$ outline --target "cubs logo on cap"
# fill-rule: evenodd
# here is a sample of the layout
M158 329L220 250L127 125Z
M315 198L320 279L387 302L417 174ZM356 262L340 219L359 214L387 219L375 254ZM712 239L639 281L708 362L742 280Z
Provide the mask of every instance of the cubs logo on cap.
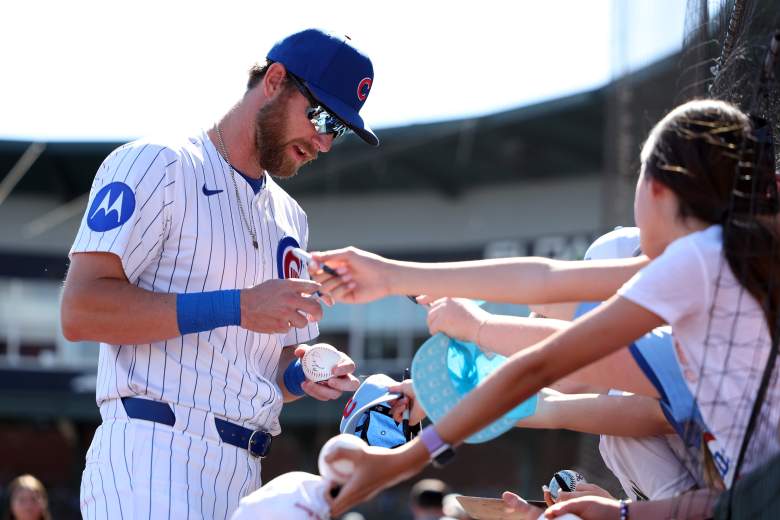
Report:
M291 236L285 236L279 243L277 247L277 274L280 279L301 278L304 274L304 267L302 261L291 251L295 248L299 248L300 246L296 239Z
M365 380L347 403L344 409L340 425L340 432L358 436L371 446L377 446L391 448L404 444L408 440L404 431L402 424L397 423L389 414L390 402L401 397L401 394L390 392L388 388L401 384L384 374L374 374Z
M352 398L350 398L346 404L344 409L342 415L345 418L349 417L354 411L357 405L357 401L356 401Z
M357 91L357 96L360 101L365 101L367 98L372 84L372 80L369 76L361 80L358 86Z

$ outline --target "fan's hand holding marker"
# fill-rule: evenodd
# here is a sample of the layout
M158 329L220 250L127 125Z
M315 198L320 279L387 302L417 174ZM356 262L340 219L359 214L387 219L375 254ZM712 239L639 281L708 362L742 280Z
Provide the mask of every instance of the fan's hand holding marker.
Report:
M298 258L305 263L307 267L318 268L322 269L325 272L333 276L339 276L337 272L329 266L325 264L321 264L313 259L311 254L304 250L296 247L292 249L292 253ZM332 306L334 302L331 297L324 295L319 291L316 291L313 296L327 305Z
M300 248L294 248L292 251L297 257L306 262L308 266L313 266L321 268L324 272L333 276L339 276L338 272L326 264L317 262L313 259L312 255Z

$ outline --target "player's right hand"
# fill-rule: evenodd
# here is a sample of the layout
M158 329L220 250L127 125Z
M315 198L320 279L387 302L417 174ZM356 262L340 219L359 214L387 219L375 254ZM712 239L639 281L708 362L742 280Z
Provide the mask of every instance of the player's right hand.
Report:
M241 305L241 327L257 332L266 333L287 333L292 327L301 328L305 327L311 322L319 321L322 317L322 309L316 298L312 297L313 293L320 289L320 284L314 281L298 279L272 279L251 288L242 290L240 299Z
M317 264L309 265L309 272L313 280L322 283L322 292L331 295L335 301L345 303L366 303L390 295L390 261L378 255L352 247L312 253L312 257ZM323 263L334 269L339 276L331 275L323 271L320 267Z
M442 298L431 301L428 296L418 298L418 303L429 304L427 322L431 335L441 332L452 338L464 341L476 343L480 327L489 318L489 313L470 300L461 298Z

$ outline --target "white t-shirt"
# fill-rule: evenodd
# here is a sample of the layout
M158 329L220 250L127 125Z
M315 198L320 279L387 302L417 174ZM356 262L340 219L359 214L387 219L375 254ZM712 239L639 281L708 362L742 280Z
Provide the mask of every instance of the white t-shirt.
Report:
M684 453L685 447L677 434L640 437L610 436L600 435L599 449L606 466L614 473L629 498L633 500L657 500L675 496L696 486L696 482L690 474L676 453ZM611 390L609 395L631 395L631 394L617 390Z
M685 447L677 434L639 437L633 437L600 435L599 450L606 465L618 479L627 496L633 500L655 500L671 497L688 490L697 484L677 454L684 453ZM636 227L620 227L601 236L592 243L585 254L585 260L628 258L638 255L640 243L640 230ZM618 390L610 390L610 395L630 395L629 393Z
M761 309L755 299L736 280L722 253L722 231L720 226L712 226L704 230L690 234L671 243L662 254L628 281L617 293L656 314L672 326L676 353L684 376L712 436L704 435L702 449L728 488L732 484L736 462L771 344L768 328ZM780 390L775 373L742 467L742 473L746 473L780 449L777 436L777 427L780 416L778 397Z
M106 158L93 181L88 208L70 253L91 252L112 252L119 257L129 282L151 292L185 293L248 288L275 278L308 278L307 270L289 250L293 247L307 248L308 230L305 212L268 175L258 193L237 173L234 186L230 169L204 131L191 138L169 143L143 140L122 145ZM282 406L282 394L276 383L279 356L283 347L308 341L319 334L315 323L302 330L294 328L287 334L260 334L232 325L146 345L100 345L96 396L98 404L127 396L142 396L172 404L179 420L177 405L204 411L236 423L277 434L280 430L278 416ZM252 218L260 246L255 250L240 211Z

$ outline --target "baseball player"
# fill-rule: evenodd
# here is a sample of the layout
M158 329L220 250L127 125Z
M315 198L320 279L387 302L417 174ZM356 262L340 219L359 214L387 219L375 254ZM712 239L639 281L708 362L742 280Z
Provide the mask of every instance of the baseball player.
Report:
M62 324L68 339L101 341L96 396L103 422L97 430L87 454L81 489L81 510L84 518L228 518L241 498L261 485L261 458L268 454L273 436L280 434L279 415L283 403L307 394L321 400L334 399L358 386L352 361L344 355L324 385L305 381L299 359L309 347L305 343L318 335L317 321L323 316L315 291L319 288L291 250L308 246L306 213L271 177L285 178L332 147L334 140L350 129L372 146L379 141L358 115L371 89L373 70L370 60L345 40L317 30L305 30L279 41L268 54L268 62L251 70L246 95L212 128L178 140L141 140L124 145L110 154L95 176L88 207L70 253L71 263L62 299Z

